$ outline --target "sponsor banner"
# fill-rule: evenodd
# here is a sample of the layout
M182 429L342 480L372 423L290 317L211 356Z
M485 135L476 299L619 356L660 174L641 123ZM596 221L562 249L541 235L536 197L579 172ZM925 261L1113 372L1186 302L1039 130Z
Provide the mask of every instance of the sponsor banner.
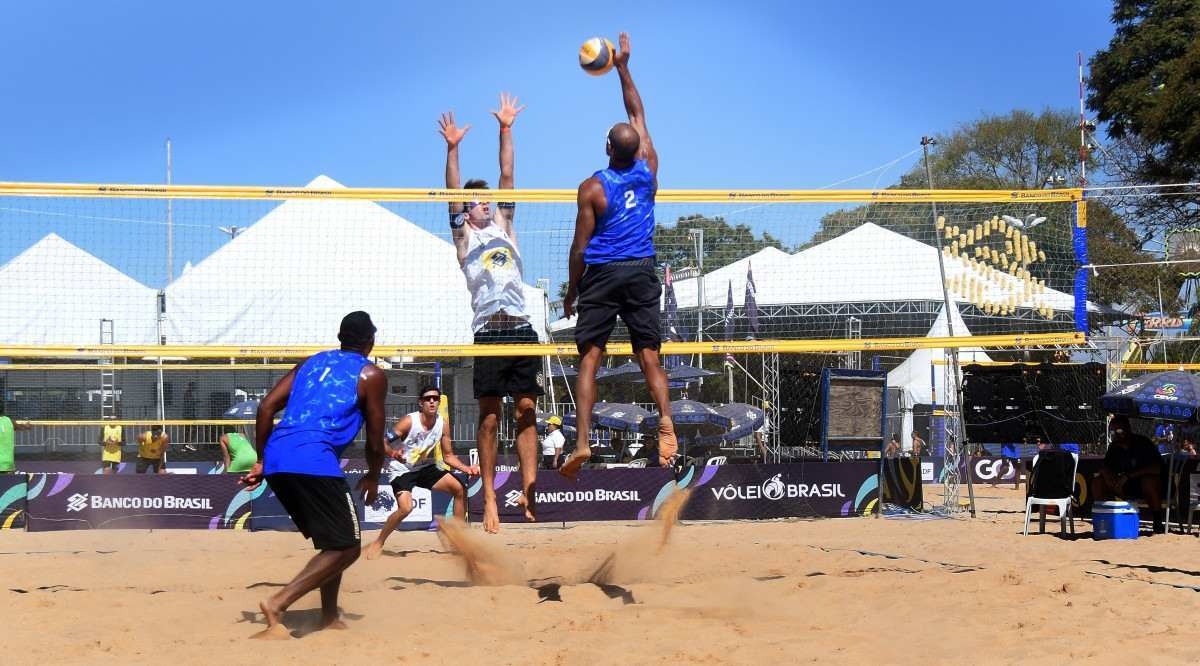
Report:
M923 508L923 491L921 476L921 467L924 463L917 459L908 456L896 458L886 458L882 461L883 477L882 490L884 502L891 505L900 506L918 510Z
M13 474L0 474L0 530L9 529L24 529L26 521L27 476L21 472Z
M413 492L414 504L413 511L398 526L397 530L424 530L436 528L435 517L453 515L452 497L444 493L417 488ZM362 494L356 490L362 473L346 473L346 479L356 506L360 527L365 530L380 528L388 516L395 510L396 501L391 487L385 483L380 483L375 503L364 506ZM259 488L251 506L250 528L254 530L297 531L297 527L265 481Z
M728 465L692 468L696 480L680 479L694 491L681 516L685 519L756 519L823 516L830 517L865 515L876 510L879 492L879 463L874 461L849 461L833 463L810 463L767 465Z
M557 522L597 520L641 520L649 518L675 487L671 472L662 468L638 469L583 469L576 483L566 479L553 470L539 471L535 488L539 522ZM518 472L497 472L494 484L501 522L525 522L524 510L520 503L522 497L521 478ZM482 521L483 509L482 480L474 479L468 489L468 512L472 521Z
M245 528L252 493L245 492L234 475L205 475L187 476L165 475L106 475L58 473L29 475L27 494L27 526L30 531L77 529L196 529Z
M1013 484L1024 480L1023 466L1019 462L1015 464L1011 459L987 456L989 457L970 457L969 462L969 469L974 483L999 484Z

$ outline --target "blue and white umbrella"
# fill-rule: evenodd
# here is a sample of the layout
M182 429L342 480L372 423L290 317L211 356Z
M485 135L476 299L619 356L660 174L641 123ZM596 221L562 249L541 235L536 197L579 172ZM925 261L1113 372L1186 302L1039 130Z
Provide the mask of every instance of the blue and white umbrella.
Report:
M671 401L671 418L677 437L690 441L696 441L699 437L716 436L728 431L734 425L734 419L721 414L708 405L697 401L683 399ZM642 433L657 433L660 417L656 412L641 422Z
M225 418L238 419L247 419L256 417L260 401L256 399L238 402L234 405L225 411L223 415Z
M1200 378L1189 372L1178 370L1143 375L1126 382L1101 397L1101 403L1105 410L1111 413L1137 417L1183 422L1195 420L1200 406Z
M622 382L635 381L641 378L642 374L640 366L632 360L619 366L609 369L601 368L597 373L597 381L600 383L618 383Z
M629 404L600 402L594 405L592 411L592 419L593 425L621 431L637 432L645 419L650 416L651 412L638 406ZM576 415L572 412L563 417L564 426L576 427Z
M731 442L749 436L763 425L765 418L763 410L748 404L734 402L714 408L719 413L733 419L733 424L728 431L718 436L699 438L696 443L705 444L719 444L723 442Z

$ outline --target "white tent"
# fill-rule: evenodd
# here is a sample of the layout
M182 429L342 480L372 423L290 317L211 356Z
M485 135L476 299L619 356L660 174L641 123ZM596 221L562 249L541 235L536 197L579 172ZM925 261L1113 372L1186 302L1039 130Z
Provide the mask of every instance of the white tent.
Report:
M101 319L112 319L115 344L154 344L156 340L156 292L54 233L50 233L33 245L0 267L0 292L3 296L3 313L0 317L0 344L64 345L99 344Z
M957 404L957 397L947 386L947 356L943 348L915 349L904 362L888 373L887 384L889 388L896 387L901 389L901 410L902 414L901 441L905 450L911 450L913 426L913 407L919 404L930 405L936 399L939 405ZM959 364L991 361L986 353L980 348L959 348ZM925 337L948 337L950 333L944 306ZM956 337L972 335L962 319L956 305L952 302L950 320Z
M167 341L172 344L231 344L244 345L333 344L341 317L352 310L367 310L379 330L378 344L462 344L472 342L470 297L452 245L377 204L368 201L296 199L282 203L235 238L184 273L167 288ZM543 291L526 285L526 297L536 329L543 336L545 309ZM323 175L309 183L308 188L331 189L344 187Z
M914 350L904 362L888 373L887 381L888 387L902 387L911 398L911 404L933 404L935 394L939 404L957 404L957 398L952 395L947 395L945 353L941 348ZM991 361L981 348L960 348L959 352L960 364ZM944 307L925 337L949 337L949 329ZM959 337L971 335L956 306L952 302L951 317L955 336Z

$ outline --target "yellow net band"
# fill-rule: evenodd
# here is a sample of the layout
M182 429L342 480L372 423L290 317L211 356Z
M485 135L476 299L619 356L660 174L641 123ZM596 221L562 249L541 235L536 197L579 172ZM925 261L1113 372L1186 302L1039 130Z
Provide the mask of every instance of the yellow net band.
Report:
M140 199L216 199L285 200L298 199L383 201L390 202L463 202L478 199L481 190L401 188L353 188L319 189L287 187L108 184L0 182L0 196L70 197ZM680 202L771 203L855 202L862 203L964 202L997 203L1069 202L1083 200L1083 189L1071 188L1040 190L680 190L664 189L657 192L656 201L660 203ZM574 203L578 197L575 189L515 189L503 191L501 198L506 201Z
M986 335L949 337L912 337L811 340L771 340L732 342L664 342L660 350L664 354L773 353L828 353L857 351L979 347L996 348L1048 345L1078 345L1086 342L1085 334L1074 332L1054 333ZM0 357L27 358L102 358L164 356L195 358L303 358L331 347L327 346L299 346L111 345L72 346L58 345L0 346ZM376 346L372 352L373 357L453 358L460 357L550 356L576 356L578 351L573 343L560 344L430 345L395 346ZM629 355L633 353L631 343L610 343L606 349L609 355ZM115 366L119 369L127 369L131 366ZM85 369L99 369L99 364ZM219 366L226 370L235 366Z

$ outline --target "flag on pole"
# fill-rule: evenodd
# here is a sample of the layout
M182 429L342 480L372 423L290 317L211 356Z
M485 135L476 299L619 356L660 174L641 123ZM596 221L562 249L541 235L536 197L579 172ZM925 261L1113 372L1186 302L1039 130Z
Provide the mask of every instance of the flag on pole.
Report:
M753 340L759 338L759 323L756 298L756 287L753 279L752 270L752 266L748 265L744 308L750 325L750 332L747 339Z
M671 270L668 265L665 269L664 309L665 313L665 335L667 341L682 341L683 338L679 331L677 322L678 318L678 308L677 301L673 287Z

